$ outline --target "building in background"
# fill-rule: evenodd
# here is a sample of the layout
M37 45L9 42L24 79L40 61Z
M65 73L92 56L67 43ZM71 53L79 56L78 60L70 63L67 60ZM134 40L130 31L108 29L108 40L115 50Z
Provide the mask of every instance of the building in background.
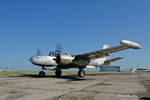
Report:
M138 72L150 72L150 69L142 68L124 68L123 67L122 72L129 72L133 73Z
M120 66L103 66L101 67L100 68L100 72L121 72L122 71L122 67Z

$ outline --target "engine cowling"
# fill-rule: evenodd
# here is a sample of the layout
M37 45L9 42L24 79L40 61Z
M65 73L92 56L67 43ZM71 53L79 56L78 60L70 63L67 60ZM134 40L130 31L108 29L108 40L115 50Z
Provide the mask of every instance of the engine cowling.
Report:
M56 60L57 64L66 65L72 63L72 61L75 57L69 54L65 54L61 55L58 55L56 58Z
M93 66L86 66L87 69L95 69L97 67Z

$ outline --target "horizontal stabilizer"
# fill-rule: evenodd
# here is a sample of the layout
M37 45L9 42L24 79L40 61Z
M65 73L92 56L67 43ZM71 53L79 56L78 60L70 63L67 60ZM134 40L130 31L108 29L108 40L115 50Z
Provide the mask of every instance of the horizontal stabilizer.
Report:
M117 57L117 58L110 59L104 62L104 65L109 65L110 63L124 58L121 57Z

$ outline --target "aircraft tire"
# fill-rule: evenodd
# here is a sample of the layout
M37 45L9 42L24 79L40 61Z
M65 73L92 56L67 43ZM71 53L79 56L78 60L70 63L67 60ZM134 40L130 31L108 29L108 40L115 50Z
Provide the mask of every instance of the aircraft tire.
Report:
M40 71L39 73L39 77L44 78L46 75L44 71Z
M55 73L56 76L59 77L61 76L62 72L61 70L56 70Z
M78 77L83 77L81 78L85 77L86 73L84 70L79 70L78 73Z

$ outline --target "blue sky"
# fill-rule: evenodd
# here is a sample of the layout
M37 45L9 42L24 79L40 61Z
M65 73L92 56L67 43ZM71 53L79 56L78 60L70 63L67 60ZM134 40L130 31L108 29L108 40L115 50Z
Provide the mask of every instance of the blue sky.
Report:
M119 65L127 67L132 67L139 66L149 68L150 64L149 60L150 52L149 54L150 48L149 44L150 42L150 5L149 7L150 1L148 0L12 0L0 0L0 45L1 49L0 56L0 69L3 69L7 67L11 68L13 70L36 70L37 67L31 64L28 60L30 56L36 55L37 48L41 49L44 55L48 54L50 50L55 50L56 44L59 43L63 44L64 48L64 52L75 54L80 54L96 50L101 49L103 44L107 43L111 46L119 45L120 40L126 39L134 41L139 43L144 48L140 50L130 50L122 51L117 53L111 54L111 57L116 57L121 56L125 58L112 64L115 65Z

